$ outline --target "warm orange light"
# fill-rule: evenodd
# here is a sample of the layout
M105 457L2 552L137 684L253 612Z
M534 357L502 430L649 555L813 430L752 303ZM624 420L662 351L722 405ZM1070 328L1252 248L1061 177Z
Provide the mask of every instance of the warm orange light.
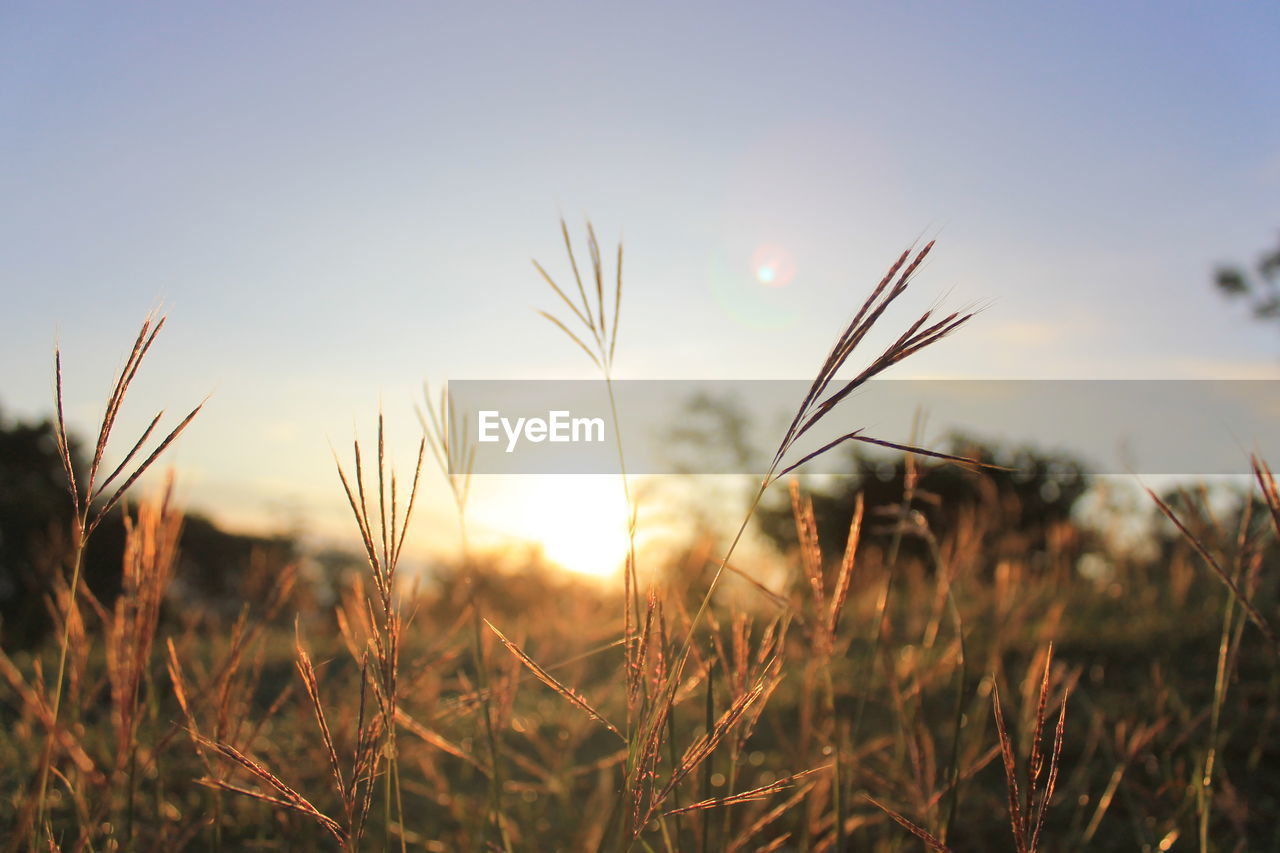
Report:
M505 483L491 495L476 495L476 520L504 536L539 544L548 560L572 572L602 577L621 570L627 551L627 507L620 478L590 476L548 476L542 477L504 478Z

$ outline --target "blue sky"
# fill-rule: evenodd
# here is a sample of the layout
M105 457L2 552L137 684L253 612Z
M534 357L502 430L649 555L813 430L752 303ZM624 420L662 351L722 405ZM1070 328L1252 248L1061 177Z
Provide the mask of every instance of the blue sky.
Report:
M1275 61L1280 12L1273 4L832 4L280 4L5 4L0 10L0 360L0 406L13 415L48 411L53 342L65 348L72 418L86 430L142 314L162 303L171 322L136 390L133 425L162 405L176 410L212 392L209 407L175 455L192 501L240 521L338 513L328 446L369 427L380 400L397 432L410 439L422 379L590 376L586 361L531 309L553 306L528 264L534 256L563 272L556 218L563 213L576 230L589 214L607 243L625 237L628 267L618 372L630 377L805 377L883 267L914 239L938 237L938 249L897 322L934 303L986 308L972 326L911 366L906 373L980 377L1254 377L1280 374L1280 336L1220 300L1208 284L1216 262L1253 260L1280 229L1280 66ZM760 246L780 246L796 269L785 288L764 288L752 274L751 257Z

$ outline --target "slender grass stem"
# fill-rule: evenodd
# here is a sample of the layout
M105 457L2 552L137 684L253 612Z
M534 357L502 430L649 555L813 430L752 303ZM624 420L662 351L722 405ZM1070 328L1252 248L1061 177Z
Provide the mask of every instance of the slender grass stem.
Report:
M66 610L63 616L63 629L59 647L58 667L53 689L50 726L41 760L37 800L38 806L37 819L32 830L37 834L41 832L45 820L48 777L56 746L71 629L72 615L75 610L82 565L87 542L85 533L88 523L88 505L77 518L74 534L73 565ZM37 845L37 839L34 835L31 840L33 850Z

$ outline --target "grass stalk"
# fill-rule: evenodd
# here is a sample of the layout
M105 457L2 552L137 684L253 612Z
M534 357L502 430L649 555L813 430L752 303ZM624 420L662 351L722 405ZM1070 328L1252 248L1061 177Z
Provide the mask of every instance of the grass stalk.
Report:
M93 532L129 489L151 466L198 414L204 403L198 405L139 463L130 470L128 466L144 447L163 416L157 413L114 470L104 476L102 466L117 418L132 383L166 318L149 315L144 321L124 365L116 377L100 423L92 461L83 483L78 473L64 413L61 351L55 349L55 401L56 409L55 440L73 510L71 579L62 616L63 628L59 644L57 671L50 695L51 712L47 735L39 766L36 796L37 811L31 837L31 847L37 846L37 837L44 827L49 774L54 761L60 723L72 624L78 617L78 598L85 553ZM106 491L118 481L113 491Z
M512 853L511 843L503 823L503 791L502 758L493 722L490 674L483 644L482 615L477 594L477 583L468 534L466 514L475 454L475 447L466 428L466 418L452 406L446 385L436 397L428 384L425 388L425 409L419 409L419 418L438 467L448 483L454 502L458 529L460 556L470 611L472 660L476 670L484 737L489 756L489 825L496 834L503 850Z

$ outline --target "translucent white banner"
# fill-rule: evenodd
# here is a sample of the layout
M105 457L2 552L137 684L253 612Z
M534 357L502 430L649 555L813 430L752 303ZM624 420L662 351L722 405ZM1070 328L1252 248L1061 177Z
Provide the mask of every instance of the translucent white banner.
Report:
M858 388L797 443L787 457L791 462L854 429L878 439L947 451L947 435L963 434L992 447L1026 447L1073 456L1097 474L1204 475L1247 473L1251 451L1280 463L1280 381L1100 380L877 380ZM465 441L474 447L474 474L617 474L620 468L619 435L627 472L634 474L764 474L782 437L809 388L810 381L632 380L618 382L469 380L449 383L452 422L464 425ZM839 473L854 470L847 453L836 450L804 466L809 473ZM923 417L923 433L912 435L917 417ZM867 452L890 452L858 444Z

